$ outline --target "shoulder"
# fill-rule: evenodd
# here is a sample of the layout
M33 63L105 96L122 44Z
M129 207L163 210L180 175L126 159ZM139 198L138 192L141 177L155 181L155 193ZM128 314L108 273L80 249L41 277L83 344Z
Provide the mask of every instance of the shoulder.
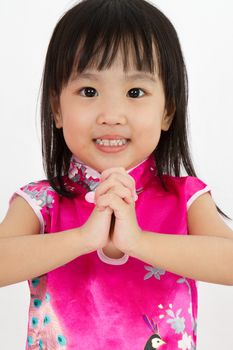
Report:
M222 237L229 238L233 239L233 233L231 229L224 221L218 212L216 205L212 197L211 190L209 186L199 178L191 176L177 177L167 176L167 182L172 189L180 193L180 197L183 197L187 204L187 209L188 211L187 216L188 222L189 234L194 235L202 235Z
M54 207L59 199L59 195L52 187L47 180L41 180L39 181L31 182L23 186L15 192L10 201L10 205L16 197L22 197L31 208L38 219L40 224L40 232L42 233L49 229L50 225L51 217Z
M48 221L49 214L49 209L52 205L55 200L56 193L55 192L50 185L48 181L42 180L43 181L32 182L23 186L14 193L10 200L9 207L6 215L1 225L0 232L0 236L11 236L35 234L40 232L44 232L44 229Z
M179 177L164 175L163 178L165 182L165 184L170 192L175 193L180 197L183 197L187 204L188 209L194 201L200 196L205 193L210 192L210 188L207 184L197 177L191 176L185 176Z
M41 180L39 181L31 182L23 186L15 193L19 195L25 199L29 202L33 202L33 204L41 208L48 207L48 208L52 206L56 199L59 195L57 193L52 187L47 180Z

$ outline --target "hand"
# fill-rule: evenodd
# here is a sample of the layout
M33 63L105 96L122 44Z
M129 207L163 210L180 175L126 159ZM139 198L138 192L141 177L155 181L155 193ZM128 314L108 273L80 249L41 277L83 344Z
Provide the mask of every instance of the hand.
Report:
M91 214L85 224L80 228L81 234L87 247L87 254L98 249L105 247L109 240L109 235L111 220L112 215L113 211L110 207L106 207L104 210L100 210L96 205Z
M129 255L131 251L133 251L134 247L138 245L140 240L142 237L142 231L138 225L135 210L135 199L137 198L134 179L128 174L124 168L111 168L104 171L101 175L100 183L95 192L95 199L96 205L99 210L104 210L105 208L109 208L113 211L115 219L114 226L110 235L110 238L116 247L123 252Z

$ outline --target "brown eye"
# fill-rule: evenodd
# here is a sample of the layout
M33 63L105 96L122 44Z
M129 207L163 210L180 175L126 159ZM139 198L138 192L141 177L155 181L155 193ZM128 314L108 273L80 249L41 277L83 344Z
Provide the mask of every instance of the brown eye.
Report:
M134 88L128 91L130 92L128 93L129 97L134 98L136 98L144 96L145 93L142 89L138 88ZM139 93L142 92L142 95Z
M82 88L82 89L78 91L80 92L81 96L88 97L95 97L96 95L95 96L96 92L96 89L95 89L91 87L84 87L86 88Z

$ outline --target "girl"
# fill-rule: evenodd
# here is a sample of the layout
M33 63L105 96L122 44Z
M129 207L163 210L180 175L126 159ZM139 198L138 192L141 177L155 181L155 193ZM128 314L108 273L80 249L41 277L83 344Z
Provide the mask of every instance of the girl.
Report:
M29 279L31 298L26 349L106 349L195 349L196 339L197 293L195 279L232 286L233 234L220 218L207 186L197 178L190 158L186 129L187 87L186 72L178 39L172 24L157 8L142 0L87 0L81 2L66 13L55 28L48 50L44 72L41 116L42 120L43 153L47 180L31 183L23 187L13 196L9 210L0 228L0 252L1 256L0 279L1 286ZM188 176L181 176L182 165Z

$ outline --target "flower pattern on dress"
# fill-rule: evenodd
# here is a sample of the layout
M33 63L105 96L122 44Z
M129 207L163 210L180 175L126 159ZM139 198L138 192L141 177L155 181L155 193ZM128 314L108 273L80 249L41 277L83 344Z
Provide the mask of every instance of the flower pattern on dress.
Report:
M71 159L70 166L68 173L68 177L69 179L87 189L92 191L96 189L96 188L99 184L100 175L97 171L82 163L75 159L74 155Z
M44 186L42 187L38 190L32 187L36 186L36 183L30 183L30 184L24 187L23 190L29 197L35 201L38 206L42 208L45 206L48 208L52 208L53 206L54 201L53 196L48 192L55 192L55 190L50 186Z
M184 350L191 350L192 346L192 337L185 332L183 335L181 340L179 341L178 342L178 348Z
M178 334L183 333L183 332L185 329L185 321L184 317L180 317L180 314L182 310L181 307L175 314L173 310L170 309L166 310L166 312L171 318L166 322L170 324L172 329L174 329L176 334Z
M176 311L174 311L173 306L174 308L173 304L169 304L168 307L164 306L165 305L159 303L158 308L160 311L158 315L158 319L165 321L169 324L174 334L181 335L182 339L177 340L177 345L179 349L190 350L195 350L196 348L194 341L194 340L191 335L188 334L186 328L186 321L187 319L182 315L181 317L181 313L185 314L185 310L181 307ZM167 316L169 316L168 320Z
M29 318L29 323L27 343L26 350L50 349L57 350L61 349L61 345L63 350L67 349L68 338L64 334L63 329L52 305L50 295L46 292L47 288L47 275L42 275L29 281L31 296Z
M149 271L144 277L144 280L146 280L153 276L158 280L160 280L162 275L165 275L166 271L165 270L156 268L152 266L144 266L145 269Z
M188 312L191 318L192 322L192 328L194 332L195 336L197 336L197 319L193 317L192 307L192 303L190 301L190 305L188 311Z
M187 279L183 277L181 279L180 277L177 281L177 283L181 284L184 283L186 284L188 288L189 294L191 294L191 288L189 283Z

